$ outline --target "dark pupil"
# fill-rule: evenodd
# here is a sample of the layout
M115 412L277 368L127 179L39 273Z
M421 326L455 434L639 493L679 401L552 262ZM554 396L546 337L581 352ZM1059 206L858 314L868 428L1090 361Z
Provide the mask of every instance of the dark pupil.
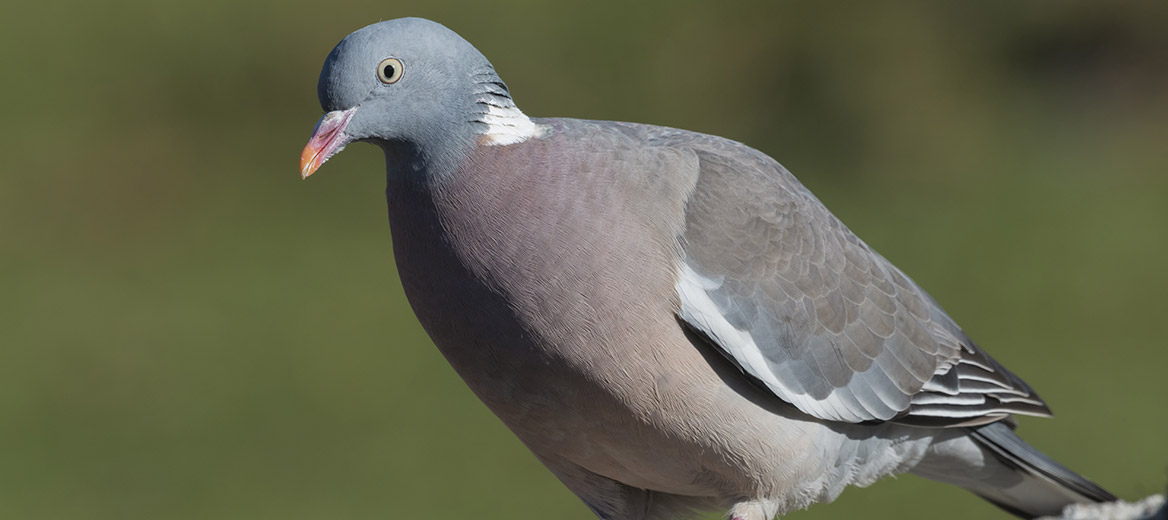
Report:
M394 77L395 69L393 65L386 65L383 70L383 74L386 79L391 79Z

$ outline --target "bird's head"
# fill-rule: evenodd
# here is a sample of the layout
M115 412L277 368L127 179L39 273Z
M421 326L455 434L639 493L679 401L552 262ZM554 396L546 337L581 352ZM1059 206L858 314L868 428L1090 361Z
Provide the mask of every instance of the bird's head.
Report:
M317 124L300 160L301 175L306 178L317 170L323 162L353 141L369 141L388 149L412 149L409 167L415 170L425 169L428 163L441 163L480 144L507 144L520 141L534 134L535 126L515 106L507 89L487 59L467 41L440 24L420 18L403 18L370 25L348 35L327 56L318 83L318 95L324 114Z

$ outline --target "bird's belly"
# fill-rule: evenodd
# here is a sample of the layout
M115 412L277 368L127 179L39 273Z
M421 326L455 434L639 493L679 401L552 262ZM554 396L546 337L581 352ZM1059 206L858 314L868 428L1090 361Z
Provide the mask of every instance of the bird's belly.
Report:
M820 424L790 419L749 401L722 381L691 344L683 345L691 354L674 356L670 365L629 362L620 371L580 367L559 359L547 359L556 354L512 336L513 342L495 342L499 332L479 334L473 339L448 327L433 335L436 344L474 393L545 463L566 462L633 487L686 496L713 497L747 494L770 496L801 491L799 480L777 478L778 473L812 473L822 462L811 458ZM626 345L625 354L642 346ZM649 354L630 357L649 359Z
M701 454L714 452L713 442L696 430L683 434L674 426L661 424L666 411L653 404L656 394L674 392L669 387L652 380L656 375L645 373L623 381L596 379L597 374L566 362L544 345L534 345L520 334L508 334L497 329L469 331L419 312L419 317L446 358L475 394L541 459L566 461L631 486L679 494L704 496L711 492L700 476L709 472ZM613 384L619 385L620 393L613 393Z

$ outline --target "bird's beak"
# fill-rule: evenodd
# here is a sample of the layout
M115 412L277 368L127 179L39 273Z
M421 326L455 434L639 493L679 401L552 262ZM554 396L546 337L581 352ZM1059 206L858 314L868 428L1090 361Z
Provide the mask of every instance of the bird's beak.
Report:
M353 139L343 132L355 113L356 107L345 110L339 110L326 113L318 122L308 143L303 150L300 157L300 170L304 180L311 175L329 158L339 152Z

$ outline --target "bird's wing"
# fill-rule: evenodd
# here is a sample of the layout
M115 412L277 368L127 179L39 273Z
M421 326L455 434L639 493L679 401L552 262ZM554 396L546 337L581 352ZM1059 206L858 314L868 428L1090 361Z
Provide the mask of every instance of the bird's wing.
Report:
M659 129L641 131L641 137L652 144L690 149L700 158L699 179L686 207L686 229L683 239L684 263L680 266L676 287L680 300L678 318L700 333L747 374L782 399L816 418L845 422L894 421L937 426L964 426L997 421L1015 413L1048 416L1050 411L1030 387L979 349L924 290L853 234L780 164L762 153L733 141L688 132Z

